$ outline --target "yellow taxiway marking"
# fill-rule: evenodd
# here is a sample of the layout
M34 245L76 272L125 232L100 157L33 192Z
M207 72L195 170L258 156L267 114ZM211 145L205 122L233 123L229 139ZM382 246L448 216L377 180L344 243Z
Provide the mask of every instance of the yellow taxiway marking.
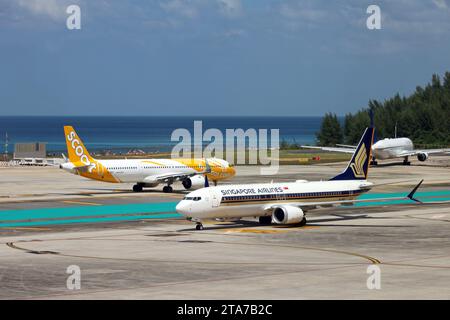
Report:
M318 226L304 226L300 227L300 226L279 225L275 227L281 229L295 230L299 230L314 229L321 228Z
M228 230L224 232L227 233L252 233L267 234L280 233L284 233L288 231L282 230L274 230L248 229L237 229L235 230Z
M77 204L88 205L97 206L101 206L102 204L90 202L74 201L67 200L65 201L61 201L64 203Z
M239 229L225 230L225 233L249 233L268 234L285 233L290 231L302 229L315 229L320 227L312 226L304 226L302 227L297 227L283 228L283 230L278 229Z
M5 228L1 228L3 229L20 230L30 230L43 231L50 230L50 228L34 227L7 227Z

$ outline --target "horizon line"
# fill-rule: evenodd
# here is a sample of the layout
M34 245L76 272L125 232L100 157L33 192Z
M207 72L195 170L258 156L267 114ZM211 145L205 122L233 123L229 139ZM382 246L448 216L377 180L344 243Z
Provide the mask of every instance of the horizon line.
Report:
M258 117L262 118L263 117L279 118L286 117L312 117L310 118L317 117L324 117L325 113L324 115L0 115L0 117L130 117L128 118L135 117L179 117L177 118L188 117L211 118L226 117ZM346 115L335 114L340 117L344 117Z

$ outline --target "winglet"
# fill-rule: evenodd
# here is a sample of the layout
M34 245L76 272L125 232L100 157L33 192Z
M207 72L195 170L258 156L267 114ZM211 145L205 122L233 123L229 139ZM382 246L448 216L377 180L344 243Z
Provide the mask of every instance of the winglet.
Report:
M414 188L407 196L408 199L409 197L409 199L419 203L423 203L421 201L415 198L414 197L415 192L416 192L424 180L422 179Z
M207 175L203 176L205 177L204 187L207 188L205 187L209 187L209 183Z

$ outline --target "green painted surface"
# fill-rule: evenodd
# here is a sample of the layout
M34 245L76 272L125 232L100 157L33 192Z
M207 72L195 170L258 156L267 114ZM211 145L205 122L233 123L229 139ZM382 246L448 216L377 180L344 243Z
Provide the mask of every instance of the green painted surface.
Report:
M3 228L8 227L8 228L15 227L28 227L35 226L58 225L69 224L92 223L110 222L129 221L147 219L161 219L178 218L182 216L178 214L155 214L153 215L136 215L128 216L106 217L77 219L59 220L35 221L20 222L6 223L0 223L0 228L3 227Z
M442 201L450 201L450 190L438 190L440 191L420 192L416 192L414 197L419 200L425 203L427 202ZM392 205L414 203L414 201L407 199L403 200L392 200L356 203L353 205L358 207L373 206ZM366 200L381 198L391 198L406 197L409 192L404 192L402 193L372 193L361 195L358 200Z
M375 193L369 192L371 193L364 194L359 197L359 199L371 199L375 198L394 197L400 197L405 196L409 193L408 192L396 193ZM448 196L446 197L450 198L450 190L438 190L440 191L420 192L416 192L416 196L417 198L424 197L439 197L437 196L443 197Z
M74 217L94 216L117 215L148 213L175 212L175 207L178 202L165 202L161 203L146 203L118 205L88 206L75 206L59 208L40 208L36 209L2 210L0 212L0 222L7 221L16 221L42 219L67 218Z

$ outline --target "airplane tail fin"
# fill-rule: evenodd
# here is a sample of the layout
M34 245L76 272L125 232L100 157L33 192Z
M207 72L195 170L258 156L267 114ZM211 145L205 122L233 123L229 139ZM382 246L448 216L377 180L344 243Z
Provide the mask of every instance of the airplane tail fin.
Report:
M374 127L368 127L365 131L346 169L341 173L329 180L363 180L367 179L368 173L369 163L371 159L371 148L373 143L374 133Z
M67 147L68 157L71 162L81 162L86 165L89 165L94 159L90 155L81 140L72 126L64 126L65 138Z

